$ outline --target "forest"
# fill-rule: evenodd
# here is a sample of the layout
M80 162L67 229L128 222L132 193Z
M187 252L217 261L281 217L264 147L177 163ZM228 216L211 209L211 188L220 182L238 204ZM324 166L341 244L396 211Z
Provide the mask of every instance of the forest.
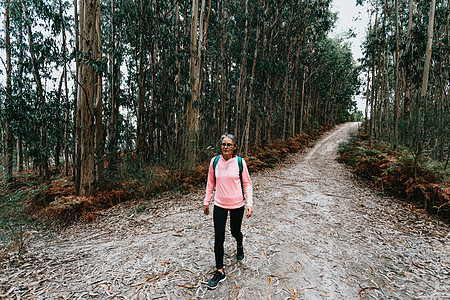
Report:
M449 169L450 149L450 118L449 77L450 53L449 14L450 10L449 1L415 1L380 1L357 1L369 6L370 21L363 47L364 56L361 62L361 69L366 79L365 87L366 105L365 119L361 141L351 141L342 151L341 159L356 168L357 173L373 181L380 191L392 194L414 205L414 209L419 209L438 216L450 222L450 173Z
M318 126L349 121L356 110L352 97L359 89L358 68L344 39L332 39L327 36L337 17L330 9L332 0L306 1L204 1L64 1L42 0L20 1L3 1L4 28L1 43L6 55L3 62L6 81L1 84L1 122L2 178L9 183L22 172L35 173L41 180L48 181L55 173L73 177L76 195L93 196L96 184L120 172L124 158L133 158L135 166L161 166L165 168L189 168L207 160L218 150L218 139L222 133L229 132L238 136L241 154L245 156L253 149L266 145L278 139L283 140Z
M364 57L362 61L363 70L366 74L366 124L365 128L369 133L370 145L374 141L399 146L404 146L418 156L425 155L448 164L450 149L450 127L449 68L450 62L449 1L420 1L415 0L403 1L357 1L361 4L366 2L370 7L370 22L364 44Z

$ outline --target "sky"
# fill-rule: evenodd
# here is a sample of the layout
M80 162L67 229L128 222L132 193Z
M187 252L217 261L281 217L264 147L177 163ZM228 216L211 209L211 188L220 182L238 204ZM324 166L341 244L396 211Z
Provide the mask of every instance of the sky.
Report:
M361 46L364 39L369 22L367 7L363 6L356 6L356 0L333 0L333 7L332 11L338 13L338 20L335 29L331 32L330 36L334 37L346 32L351 28L356 35L356 37L349 40L353 54L354 59L357 60L362 57L362 53ZM364 113L365 107L365 98L361 95L359 95L354 97L357 102L357 108Z

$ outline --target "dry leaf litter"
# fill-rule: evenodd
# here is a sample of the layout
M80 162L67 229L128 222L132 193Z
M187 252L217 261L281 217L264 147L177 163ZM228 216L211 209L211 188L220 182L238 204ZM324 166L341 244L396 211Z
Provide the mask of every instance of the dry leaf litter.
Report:
M235 245L228 228L225 243L225 267L228 277L215 291L207 290L206 285L214 270L212 217L202 214L203 189L188 193L164 193L154 198L127 202L102 212L93 224L76 224L56 233L31 233L26 256L20 260L14 257L0 265L0 299L450 299L450 245L449 226L439 221L410 210L395 199L379 195L359 181L342 165L335 161L338 144L348 138L349 132L356 130L358 123L347 123L336 128L319 140L315 147L303 153L291 156L283 165L274 170L262 171L252 176L255 198L254 216L243 221L245 260L238 263L235 258ZM136 207L146 207L141 212Z

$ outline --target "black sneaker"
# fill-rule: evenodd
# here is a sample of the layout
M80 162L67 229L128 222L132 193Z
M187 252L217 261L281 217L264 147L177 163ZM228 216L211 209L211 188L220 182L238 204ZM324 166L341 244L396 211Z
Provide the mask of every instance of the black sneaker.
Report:
M218 285L218 284L226 279L226 277L225 273L221 273L220 271L216 271L213 277L208 283L207 285L209 289L215 289Z
M243 246L241 247L237 247L237 252L236 257L238 261L242 261L244 258L244 253Z

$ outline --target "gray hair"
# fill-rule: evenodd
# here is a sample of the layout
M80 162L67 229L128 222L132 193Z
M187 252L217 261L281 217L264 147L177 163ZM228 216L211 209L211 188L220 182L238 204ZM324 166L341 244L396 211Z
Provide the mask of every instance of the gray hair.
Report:
M236 147L236 148L233 152L233 156L236 155L237 149L237 141L236 137L232 134L226 133L221 136L221 141L222 143L223 139L227 137L231 139L235 145Z

